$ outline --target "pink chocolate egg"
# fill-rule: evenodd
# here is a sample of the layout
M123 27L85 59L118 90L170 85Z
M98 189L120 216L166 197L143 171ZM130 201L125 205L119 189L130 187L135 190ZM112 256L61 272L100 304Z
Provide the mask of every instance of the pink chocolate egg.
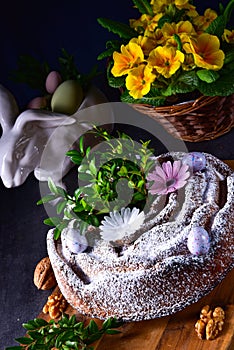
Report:
M45 97L36 97L32 99L27 105L27 109L43 109L47 107L47 101Z
M48 75L46 79L46 84L45 82L46 89L48 93L53 94L62 81L62 79L60 73L56 71L51 71Z

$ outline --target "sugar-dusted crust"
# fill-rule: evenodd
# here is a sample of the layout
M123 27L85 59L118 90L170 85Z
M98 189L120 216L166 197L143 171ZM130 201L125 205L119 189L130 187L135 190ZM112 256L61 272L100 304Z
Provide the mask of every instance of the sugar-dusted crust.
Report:
M195 302L214 288L234 265L234 173L226 164L209 154L205 153L207 164L205 171L195 173L189 180L185 188L169 195L168 201L165 203L165 197L158 197L156 201L147 214L147 219L136 240L120 252L106 243L100 242L87 252L76 254L70 252L66 245L64 234L58 242L53 240L53 230L48 231L47 242L48 252L58 284L63 294L70 304L84 314L103 319L114 316L125 321L150 319L174 313ZM198 256L192 255L187 248L187 238L190 228L195 225L203 226L209 233L211 240L211 248L207 254ZM175 159L180 159L185 155L180 152L173 152L162 157L171 156Z

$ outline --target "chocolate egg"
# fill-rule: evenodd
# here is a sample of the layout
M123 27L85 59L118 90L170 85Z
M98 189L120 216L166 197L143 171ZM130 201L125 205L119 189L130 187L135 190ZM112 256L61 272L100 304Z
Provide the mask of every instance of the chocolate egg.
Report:
M43 109L47 107L47 101L46 97L39 97L41 96L33 98L29 103L28 102L27 109Z
M184 163L188 164L193 171L194 172L200 171L205 169L206 165L206 159L204 154L200 152L191 152L186 155L185 155L183 159L183 163Z
M188 235L187 244L187 246L190 252L194 255L201 255L205 254L209 251L210 247L210 238L208 233L204 228L199 226L194 226L191 230Z
M53 94L59 85L61 84L62 80L60 73L56 71L51 71L48 75L46 79L46 83L45 84L46 89L49 94Z
M78 109L83 99L83 90L79 82L75 80L66 80L58 86L53 95L51 101L51 107L52 111L65 114L71 115L75 113Z
M88 244L87 240L85 236L80 234L80 232L78 229L70 228L67 233L66 238L66 243L69 250L74 253L77 254L82 252L85 251L88 246Z

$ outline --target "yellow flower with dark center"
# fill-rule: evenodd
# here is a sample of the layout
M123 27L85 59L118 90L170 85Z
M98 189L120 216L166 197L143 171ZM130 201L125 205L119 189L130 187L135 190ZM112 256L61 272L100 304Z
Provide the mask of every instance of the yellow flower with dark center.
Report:
M150 5L151 3L154 13L156 13L163 12L168 5L174 4L178 9L189 8L190 8L189 0L151 0Z
M177 23L165 23L162 28L162 31L165 38L169 38L175 34L181 35L182 34L195 35L196 33L191 22L187 21L181 21Z
M136 30L137 32L139 28L147 29L145 28L147 27L149 22L150 22L152 18L151 16L146 14L142 14L140 18L136 20L137 19L130 19L129 21L130 27Z
M129 94L135 99L139 99L141 98L149 92L151 87L151 83L155 80L156 76L156 75L152 73L152 68L151 68L147 65L143 64L131 70L126 78L126 86L129 91Z
M189 43L184 44L184 50L188 53L193 53L194 61L197 66L202 68L214 70L218 70L222 68L224 61L224 57L225 57L224 53L220 48L220 43L218 37L211 35L207 33L202 33L204 34L199 35L196 40L191 39Z
M213 10L209 8L210 9L206 9L203 16L199 16L195 17L193 21L194 21L194 25L195 25L198 32L203 32L206 30L213 20L217 18L217 13Z
M184 54L180 51L175 49L174 47L158 46L158 47L151 51L150 56L149 54L148 62L150 66L155 68L158 73L162 75L166 78L170 78L180 67L182 65L180 64L184 62Z
M112 68L111 73L116 77L128 74L131 69L137 66L144 61L144 55L142 49L138 44L131 42L125 46L121 44L121 53L120 53L116 51L113 53L114 64Z
M182 44L189 41L190 36L196 36L196 34L195 29L194 29L192 24L188 21L181 21L178 23L165 23L162 28L162 32L166 42L166 45L171 46L175 46L173 47L177 48L178 44L174 37L174 34L178 35Z
M227 42L227 43L234 44L234 30L231 31L227 29L225 29L224 32L223 36L223 40Z
M154 47L155 49L156 44L156 40L154 40L153 36L151 37L141 36L136 37L138 38L132 38L130 41L130 43L135 43L139 45L142 48L144 55L148 56L150 52Z

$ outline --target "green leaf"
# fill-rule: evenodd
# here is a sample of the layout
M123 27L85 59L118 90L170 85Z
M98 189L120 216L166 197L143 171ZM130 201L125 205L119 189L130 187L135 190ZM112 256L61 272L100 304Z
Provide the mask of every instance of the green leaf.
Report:
M211 83L215 81L219 78L219 74L218 72L205 69L201 69L203 70L198 70L197 73L198 77L203 81L208 82L206 83Z
M14 339L19 343L23 345L27 345L32 343L33 341L34 340L28 337L21 337L19 338Z
M108 331L107 329L105 333L108 334L113 335L121 333L122 332L118 330L108 329Z
M48 186L51 192L55 194L57 194L57 188L54 182L50 176L48 179Z
M54 230L54 239L57 240L58 240L61 234L61 233L60 229L56 227Z
M38 332L34 330L35 331L28 331L28 334L30 338L35 340L43 338L42 337L42 335L40 334L38 334Z
M177 50L182 51L182 43L180 38L178 34L173 34L173 36L177 44Z
M67 201L62 201L58 203L56 207L57 214L61 214L66 206L67 205Z
M171 23L172 21L171 17L167 15L163 15L159 20L158 23L158 27L161 29L165 23Z
M123 177L127 175L128 175L128 171L126 167L125 166L121 166L121 167L117 174L120 176L124 176Z
M211 22L209 26L205 31L206 32L212 35L214 35L220 38L223 34L225 27L226 29L227 19L225 15L220 15Z
M88 326L88 331L91 333L95 333L99 331L99 330L98 326L94 320L91 320Z
M114 48L111 48L101 53L97 56L97 60L102 60L108 58L112 56L115 50Z
M79 140L79 146L81 154L84 154L84 136L81 136Z
M48 218L44 220L44 224L48 225L49 226L56 226L61 222L60 218L56 217L52 217Z
M226 22L228 22L230 20L232 12L234 8L234 0L230 0L227 5L223 13L224 13L225 19L226 17Z
M41 63L39 60L32 56L28 55L21 55L18 60L18 65L17 69L12 72L10 76L10 79L16 82L20 83L24 83L28 85L33 89L38 90L43 94L41 95L46 95L47 93L45 86L45 84L46 78L50 70L50 68L47 62L45 62Z
M154 106L160 106L164 105L165 101L165 96L154 96L153 94L153 90L141 99L135 99L131 96L129 94L127 90L121 95L121 100L122 102L131 103L144 104L148 104Z
M38 205L47 203L57 198L57 195L51 194L49 194L45 196L39 200L36 204Z
M129 26L123 23L116 21L111 20L106 18L98 18L97 20L99 24L103 27L107 29L115 34L119 35L119 37L125 39L129 40L134 37L138 37L138 33Z
M82 181L88 182L92 180L93 178L93 176L87 173L79 173L78 175L78 179Z
M231 71L228 71L227 73L220 75L220 77L213 83L208 83L201 81L200 80L199 89L201 93L207 96L228 96L234 93L234 80L229 78L234 75L234 70Z
M89 168L91 172L92 175L96 176L97 173L97 169L95 165L95 158L94 158L90 161L89 165Z
M152 8L150 4L147 0L132 0L134 4L137 8L141 14L147 14L151 16L154 16L154 13Z

